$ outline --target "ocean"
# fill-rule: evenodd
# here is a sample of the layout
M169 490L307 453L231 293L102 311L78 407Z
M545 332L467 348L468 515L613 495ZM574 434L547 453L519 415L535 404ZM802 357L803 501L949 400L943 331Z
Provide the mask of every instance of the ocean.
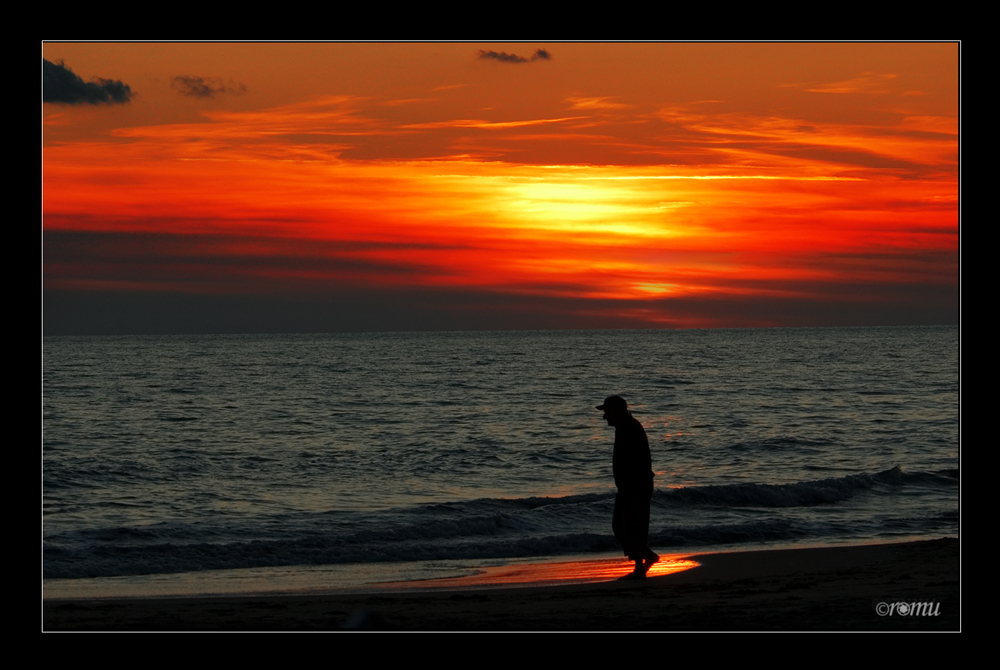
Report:
M611 459L614 431L595 408L608 394L622 394L649 437L655 474L649 545L663 553L897 541L959 534L959 332L955 326L682 330L539 331L93 337L46 337L43 341L43 592L46 597L337 590L399 580L433 580L509 563L622 556L610 528L614 498Z

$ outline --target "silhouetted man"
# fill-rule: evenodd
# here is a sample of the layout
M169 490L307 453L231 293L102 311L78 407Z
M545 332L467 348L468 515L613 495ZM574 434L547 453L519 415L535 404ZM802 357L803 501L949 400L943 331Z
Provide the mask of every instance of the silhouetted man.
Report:
M648 548L650 506L653 489L653 474L648 440L642 425L628 412L626 400L617 395L607 397L597 409L604 411L604 419L616 429L613 458L613 471L617 492L613 517L612 528L626 555L636 563L634 571L620 579L643 579L650 568L660 557Z

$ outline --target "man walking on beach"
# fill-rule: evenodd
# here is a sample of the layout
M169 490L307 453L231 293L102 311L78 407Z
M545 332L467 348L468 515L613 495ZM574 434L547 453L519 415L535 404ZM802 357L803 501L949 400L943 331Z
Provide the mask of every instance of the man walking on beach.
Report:
M597 409L604 411L604 419L616 429L613 458L613 471L617 492L613 517L612 528L625 553L635 564L635 570L620 579L644 579L648 571L660 558L647 546L651 500L653 489L653 474L648 440L642 425L628 412L626 400L617 395L611 395Z

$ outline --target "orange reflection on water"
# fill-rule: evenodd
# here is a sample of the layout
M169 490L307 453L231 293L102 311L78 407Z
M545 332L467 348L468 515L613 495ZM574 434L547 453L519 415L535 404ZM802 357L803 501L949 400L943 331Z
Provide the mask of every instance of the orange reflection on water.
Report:
M497 586L543 586L594 583L613 581L631 572L635 565L630 561L619 559L603 559L584 561L523 564L486 567L476 570L475 574L416 582L400 582L384 583L379 586L390 588L425 588L446 589ZM649 577L657 577L683 571L701 565L685 555L663 556L647 573Z

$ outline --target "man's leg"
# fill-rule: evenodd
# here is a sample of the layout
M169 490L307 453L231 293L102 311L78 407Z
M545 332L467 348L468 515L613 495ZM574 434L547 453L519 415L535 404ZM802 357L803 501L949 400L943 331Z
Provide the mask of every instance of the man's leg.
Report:
M635 566L633 572L619 579L644 579L648 568L643 564L650 550L645 546L648 533L648 522L649 508L648 503L640 496L629 495L619 492L616 497L616 502L613 520L613 530L624 551L625 555L634 561ZM643 523L643 514L645 514L645 523Z
M614 534L617 540L622 547L626 557L629 553L629 547L626 526L626 502L621 493L616 493L615 505L613 513L612 528Z

